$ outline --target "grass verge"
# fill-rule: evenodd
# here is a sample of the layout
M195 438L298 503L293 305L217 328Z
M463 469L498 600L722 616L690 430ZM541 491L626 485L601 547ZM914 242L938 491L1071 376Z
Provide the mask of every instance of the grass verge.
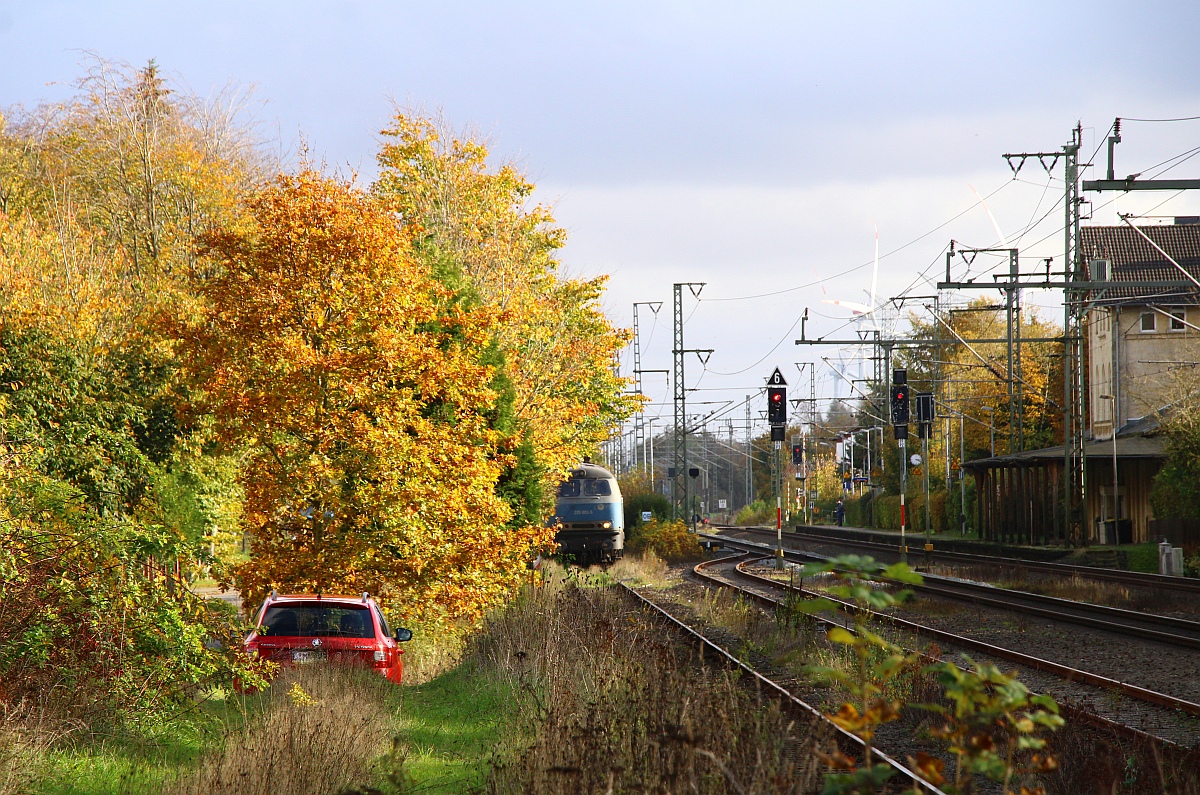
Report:
M517 720L517 699L510 683L496 677L486 675L472 664L464 664L447 671L423 684L404 688L396 735L400 743L398 764L411 784L422 793L458 793L476 791L483 786L489 771L494 750Z

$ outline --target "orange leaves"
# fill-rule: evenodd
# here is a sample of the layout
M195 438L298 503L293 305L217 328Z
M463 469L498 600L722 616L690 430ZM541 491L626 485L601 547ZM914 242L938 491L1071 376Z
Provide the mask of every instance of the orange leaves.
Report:
M415 243L415 252L444 282L473 297L473 302L496 312L491 332L505 355L516 394L515 416L534 447L538 461L553 480L606 437L610 425L635 410L631 398L623 396L625 382L612 375L613 360L628 338L609 323L599 305L605 279L579 280L561 277L555 253L565 242L565 235L544 205L528 206L533 187L511 164L489 171L487 146L471 136L457 136L437 121L399 113L383 134L386 139L378 157L382 175L372 188L402 218Z
M247 520L255 535L255 559L242 570L241 581L251 600L276 586L304 590L380 593L404 617L476 615L522 576L522 551L539 540L540 527L509 537L502 529L511 512L494 490L502 469L495 456L500 438L484 417L494 400L490 369L478 362L490 315L451 306L449 294L412 255L409 238L393 216L368 195L309 171L292 177L283 177L248 201L244 220L205 239L203 249L216 275L196 286L207 303L202 320L186 330L187 364L207 393L196 409L212 411L227 442L254 440L255 450L246 472Z
M910 756L908 760L911 768L927 781L935 786L939 786L945 782L945 762L924 752L918 752L915 758Z

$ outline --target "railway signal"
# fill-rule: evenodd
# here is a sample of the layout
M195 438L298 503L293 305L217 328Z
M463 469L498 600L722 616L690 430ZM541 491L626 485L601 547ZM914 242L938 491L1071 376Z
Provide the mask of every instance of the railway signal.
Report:
M893 425L898 426L906 425L909 421L909 388L907 382L907 369L894 369L893 374L892 385L890 395L891 416Z
M916 400L916 417L918 425L918 434L920 438L925 439L929 438L931 426L935 418L935 409L934 394L930 392L920 392L915 394Z
M770 386L767 388L768 404L768 419L771 424L785 424L787 411L786 406L786 387L778 387Z
M780 370L776 368L768 380L767 392L768 404L768 420L771 425L786 425L787 419L786 383Z
M780 450L785 440L787 417L786 382L780 370L777 366L767 381L767 392L768 404L767 417L769 421L773 451ZM772 467L772 482L776 496L777 522L777 535L776 568L783 569L782 530L782 493L783 489L782 470L778 452L773 452L771 459Z
M797 443L793 443L791 448L792 454L792 464L798 467L802 467L804 463L804 449L803 444Z

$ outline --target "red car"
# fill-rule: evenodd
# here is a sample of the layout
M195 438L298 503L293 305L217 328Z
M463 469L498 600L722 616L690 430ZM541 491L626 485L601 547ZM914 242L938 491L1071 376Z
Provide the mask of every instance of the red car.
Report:
M413 632L400 628L393 633L377 603L364 592L361 597L316 595L282 595L272 592L258 612L254 631L244 640L247 653L287 665L328 661L360 663L375 670L395 683L401 682L403 670L399 642L410 640Z

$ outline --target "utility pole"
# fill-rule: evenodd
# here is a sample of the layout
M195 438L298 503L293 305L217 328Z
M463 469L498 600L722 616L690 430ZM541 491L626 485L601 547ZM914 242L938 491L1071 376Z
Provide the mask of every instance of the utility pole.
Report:
M1087 536L1083 515L1086 503L1086 461L1084 453L1084 386L1081 300L1085 293L1078 284L1084 281L1078 253L1078 241L1080 221L1079 170L1078 154L1082 143L1082 125L1078 124L1072 131L1071 140L1058 152L1032 153L1007 153L1003 155L1015 176L1028 158L1037 158L1049 174L1060 156L1064 161L1064 269L1063 273L1064 339L1064 458L1063 462L1064 522L1067 538L1075 545L1086 544Z
M684 519L690 524L690 516L685 512L690 509L688 472L686 398L684 354L690 352L711 354L712 350L702 351L689 351L684 348L683 287L687 288L696 299L706 283L674 283L673 288L673 322L674 408L674 452L675 474L672 483L673 518L678 519L681 506L685 513ZM682 479L682 488L678 485Z
M656 317L663 302L633 302L633 343L635 386L636 393L639 397L644 394L643 389L640 342L640 334L638 306L648 306ZM635 469L638 465L638 449L642 450L641 466L644 468L646 464L644 449L645 445L644 412L640 405L635 419L635 434L634 447Z
M901 532L900 547L901 561L907 563L907 548L906 537L907 525L906 502L907 472L908 467L907 452L908 425L910 412L909 407L910 400L906 369L896 369L891 374L891 382L889 386L889 395L891 414L890 418L894 429L894 435L899 446L901 462L900 483L900 528Z
M745 457L745 502L747 506L754 502L752 478L752 419L751 396L747 394L745 404L745 426L746 430Z

